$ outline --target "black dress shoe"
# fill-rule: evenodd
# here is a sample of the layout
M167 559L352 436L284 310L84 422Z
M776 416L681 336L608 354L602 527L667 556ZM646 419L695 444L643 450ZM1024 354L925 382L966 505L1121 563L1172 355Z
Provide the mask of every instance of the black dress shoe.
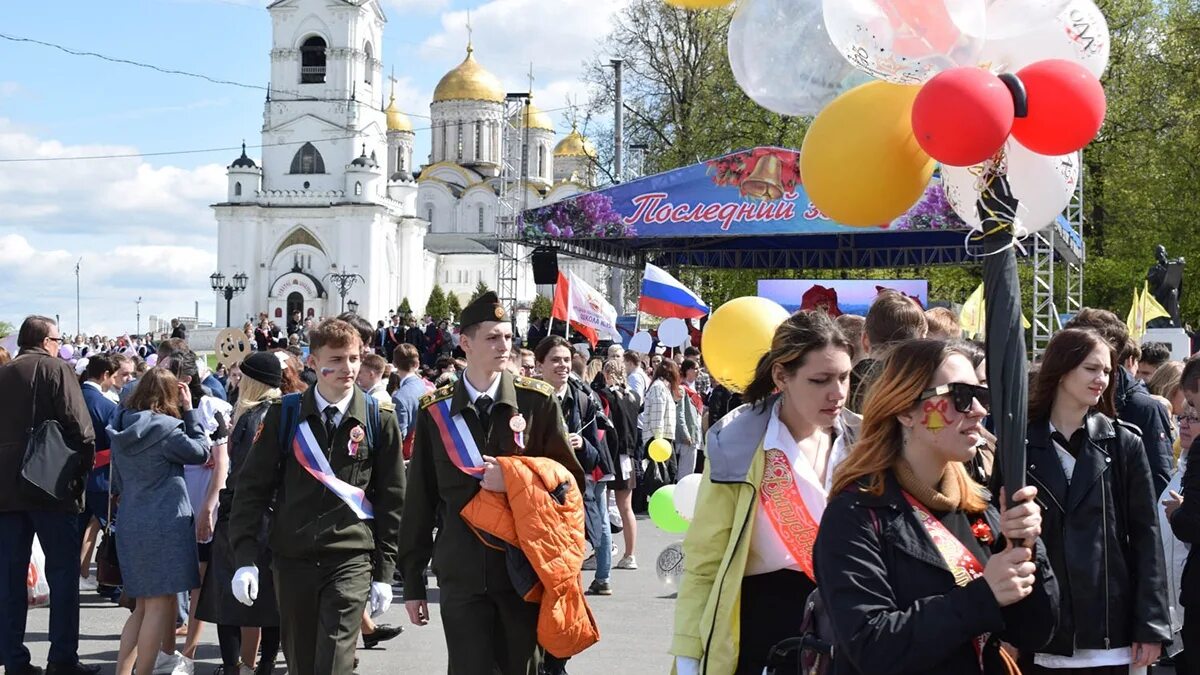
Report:
M403 626L377 625L374 632L367 634L363 634L363 639L364 647L368 649L374 648L378 643L392 639L399 635L403 632Z
M45 670L45 675L97 675L101 669L101 665L86 665L77 662L72 664L49 663Z
M42 668L31 664L27 664L24 669L12 671L12 675L43 675L44 672Z

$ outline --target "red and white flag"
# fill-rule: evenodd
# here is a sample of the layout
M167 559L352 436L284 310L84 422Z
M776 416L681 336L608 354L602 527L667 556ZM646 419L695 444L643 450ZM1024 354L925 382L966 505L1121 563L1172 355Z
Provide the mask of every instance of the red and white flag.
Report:
M614 307L595 289L571 272L564 273L560 271L556 285L551 315L554 320L568 321L570 326L584 336L594 348L601 336L607 336L614 340L620 340L616 325L617 313Z

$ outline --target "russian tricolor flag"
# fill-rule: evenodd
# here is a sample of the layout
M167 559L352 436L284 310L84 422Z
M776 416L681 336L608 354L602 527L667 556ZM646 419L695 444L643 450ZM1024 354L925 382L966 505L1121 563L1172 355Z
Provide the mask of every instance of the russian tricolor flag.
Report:
M647 263L644 274L638 308L648 314L664 318L679 318L683 319L698 318L707 315L710 310L697 295L672 276L662 269Z

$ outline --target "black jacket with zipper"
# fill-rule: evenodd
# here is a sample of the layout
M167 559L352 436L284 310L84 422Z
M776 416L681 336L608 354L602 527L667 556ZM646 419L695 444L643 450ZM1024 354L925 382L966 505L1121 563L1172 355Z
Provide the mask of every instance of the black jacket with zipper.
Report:
M998 653L998 643L1001 639L1023 650L1038 650L1053 635L1058 612L1058 588L1041 543L1034 547L1038 578L1029 597L1002 609L982 575L960 587L889 471L882 496L851 489L833 497L823 515L813 553L819 591L836 636L833 673L837 675L961 675L980 672L979 659L972 644L977 635L991 634L983 650L984 674L1007 673ZM993 554L1006 548L995 507L981 514L996 537L987 553Z
M1103 649L1127 647L1133 644L1171 641L1164 558L1156 513L1157 495L1139 430L1125 422L1115 422L1099 412L1089 412L1084 424L1087 438L1080 450L1069 483L1051 438L1048 420L1031 422L1027 436L1027 482L1037 487L1043 517L1042 536L1062 592L1062 613L1054 640L1039 652L1071 656L1075 649Z

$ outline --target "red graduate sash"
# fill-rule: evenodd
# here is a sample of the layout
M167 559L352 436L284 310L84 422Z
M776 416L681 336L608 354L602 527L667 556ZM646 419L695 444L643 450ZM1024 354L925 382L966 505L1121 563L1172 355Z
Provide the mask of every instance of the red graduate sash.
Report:
M905 491L903 495L912 507L916 515L951 572L957 585L961 587L984 575L984 567L963 543L929 512L918 500ZM981 673L983 669L982 650L991 634L985 633L973 639L972 644L978 657Z
M764 473L761 489L762 496L761 503L774 531L805 574L815 580L813 568L813 547L818 531L818 523L809 512L797 485L791 463L784 452L777 450L766 450Z

